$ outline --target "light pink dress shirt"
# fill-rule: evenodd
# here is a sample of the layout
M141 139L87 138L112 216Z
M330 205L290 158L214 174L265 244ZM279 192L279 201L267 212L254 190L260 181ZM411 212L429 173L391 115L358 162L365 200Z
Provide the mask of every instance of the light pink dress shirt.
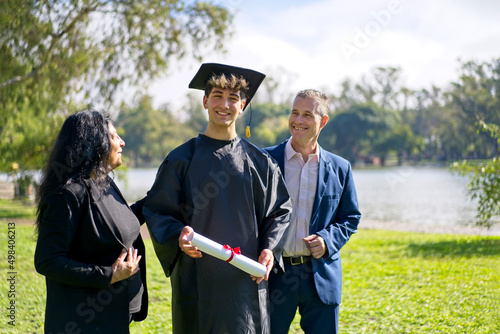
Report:
M319 159L319 151L309 155L307 162L304 162L301 154L295 151L291 145L291 139L286 143L285 152L285 180L292 203L293 207L291 221L284 237L285 241L284 245L283 256L287 257L311 255L302 239L309 235L309 229L312 211L317 187Z

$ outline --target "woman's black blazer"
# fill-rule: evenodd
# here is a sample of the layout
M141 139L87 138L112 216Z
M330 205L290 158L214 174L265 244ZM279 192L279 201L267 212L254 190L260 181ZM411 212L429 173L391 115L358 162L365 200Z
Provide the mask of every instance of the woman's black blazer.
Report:
M133 245L125 245L122 239L119 224L115 224L108 210L100 201L92 182L81 184L72 184L64 186L60 192L49 196L43 208L42 221L40 225L35 255L35 268L41 274L46 276L47 297L45 319L45 333L129 333L129 287L134 279L141 278L144 288L141 309L135 316L135 321L146 319L148 303L146 280L145 247L140 234L133 244L142 256L140 263L141 272L125 280L110 284L112 276L112 265L122 250ZM142 200L132 206L132 210L137 214L142 225L143 221ZM116 185L112 181L112 185L126 203Z

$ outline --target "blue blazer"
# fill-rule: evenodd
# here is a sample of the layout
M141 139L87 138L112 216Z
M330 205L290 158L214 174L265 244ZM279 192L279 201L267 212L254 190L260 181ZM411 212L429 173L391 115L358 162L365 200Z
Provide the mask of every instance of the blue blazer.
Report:
M324 239L327 250L324 256L319 259L312 258L313 276L317 292L322 302L328 305L338 305L341 301L341 286L342 280L340 254L340 250L347 242L352 234L356 232L361 216L358 206L358 202L350 163L341 157L324 150L318 145L320 154L317 189L310 221L310 234L317 234ZM285 173L284 163L285 159L285 148L287 141L278 145L264 149L277 161L284 177Z

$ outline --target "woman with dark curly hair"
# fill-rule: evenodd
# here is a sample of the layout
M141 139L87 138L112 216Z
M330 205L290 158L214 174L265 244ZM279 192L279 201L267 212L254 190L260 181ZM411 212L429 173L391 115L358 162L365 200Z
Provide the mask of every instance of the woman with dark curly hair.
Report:
M145 249L140 234L140 224L144 222L141 200L129 207L119 190L108 174L122 164L121 156L124 143L106 114L92 110L85 110L69 116L63 125L45 168L40 188L36 225L39 234L34 258L36 270L46 277L47 295L45 317L45 333L129 333L129 322L144 320L147 314L147 295L145 273Z

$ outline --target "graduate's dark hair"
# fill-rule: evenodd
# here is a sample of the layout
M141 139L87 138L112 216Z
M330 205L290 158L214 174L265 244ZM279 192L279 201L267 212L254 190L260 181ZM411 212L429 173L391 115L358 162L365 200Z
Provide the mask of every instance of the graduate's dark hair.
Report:
M38 204L36 226L40 225L45 201L50 194L59 192L64 185L75 183L83 184L83 180L88 179L92 176L95 185L101 191L109 185L109 179L108 174L111 170L109 163L110 146L109 129L110 117L104 112L88 109L69 116L65 121L59 133L43 172L38 194Z
M205 90L205 95L207 98L214 87L225 89L229 89L235 92L240 92L241 99L246 101L248 97L248 90L249 88L247 80L243 77L238 77L233 74L227 76L223 73L218 75L212 75L207 82Z

